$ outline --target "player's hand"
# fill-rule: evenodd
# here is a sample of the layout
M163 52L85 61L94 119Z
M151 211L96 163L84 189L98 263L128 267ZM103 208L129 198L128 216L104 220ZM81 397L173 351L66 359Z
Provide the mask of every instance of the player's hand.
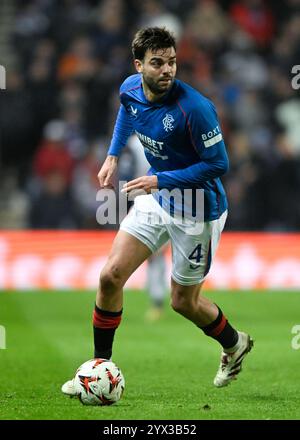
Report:
M135 179L126 183L123 187L121 191L123 193L128 193L134 190L134 194L137 195L147 193L147 194L151 193L151 190L157 190L158 188L158 179L156 175L153 175L149 176L143 176Z
M118 158L115 156L107 156L107 157L100 170L98 174L98 178L100 185L101 188L114 188L112 181L112 178L115 171L117 167Z

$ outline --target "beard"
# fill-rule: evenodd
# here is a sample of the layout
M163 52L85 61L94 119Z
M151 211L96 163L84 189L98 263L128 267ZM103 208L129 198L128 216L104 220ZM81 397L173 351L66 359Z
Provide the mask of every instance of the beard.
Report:
M170 78L170 82L168 83L164 83L159 81L165 78L160 78L160 80L154 80L148 76L144 74L143 75L143 79L145 83L152 93L156 95L160 95L164 93L167 93L171 88L173 84L174 80L174 78Z

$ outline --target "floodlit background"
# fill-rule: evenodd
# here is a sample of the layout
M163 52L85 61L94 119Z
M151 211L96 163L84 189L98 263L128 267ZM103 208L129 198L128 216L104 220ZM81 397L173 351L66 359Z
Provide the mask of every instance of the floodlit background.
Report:
M0 288L43 287L48 285L40 279L53 278L50 267L60 264L69 274L72 258L78 271L95 264L96 248L89 257L83 249L101 242L101 238L85 243L70 252L63 249L59 240L46 265L47 244L39 246L37 242L40 236L30 233L19 236L8 234L4 230L43 230L101 231L119 226L99 225L96 220L98 182L97 174L105 158L118 106L118 88L126 76L134 72L131 56L130 43L135 32L141 26L165 26L174 32L178 41L178 78L185 80L215 102L218 111L230 159L230 172L222 179L227 191L230 210L225 231L297 233L300 227L300 101L299 97L300 71L300 0L275 1L254 0L234 1L194 0L30 0L0 0L0 64L6 68L6 90L0 90L0 229L0 259L2 266L0 273ZM225 236L222 245L226 255L218 254L219 265L240 273L230 279L212 281L213 287L300 287L300 244L298 236L275 238L273 243L270 235L254 239L249 235L239 235L239 241ZM145 172L142 147L133 136L121 155L118 179L128 180ZM85 284L78 284L75 277L67 276L71 287L90 286L97 283L100 261L96 275ZM112 235L105 235L106 249L99 245L99 259L106 257ZM143 268L140 281L129 285L143 286ZM212 276L216 278L224 277L224 270ZM275 281L268 273L277 272ZM265 239L270 256L265 253ZM67 287L66 280L62 280L61 287Z

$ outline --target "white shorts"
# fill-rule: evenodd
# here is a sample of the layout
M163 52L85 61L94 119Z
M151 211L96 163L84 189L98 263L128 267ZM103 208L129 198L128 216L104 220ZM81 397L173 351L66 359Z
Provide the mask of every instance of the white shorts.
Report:
M147 246L154 253L170 239L172 248L172 277L179 285L193 285L198 284L203 281L208 273L219 243L221 233L224 227L227 216L227 210L222 214L219 219L202 223L198 222L189 223L177 222L165 212L150 194L136 197L133 207L120 225L120 229L134 236Z

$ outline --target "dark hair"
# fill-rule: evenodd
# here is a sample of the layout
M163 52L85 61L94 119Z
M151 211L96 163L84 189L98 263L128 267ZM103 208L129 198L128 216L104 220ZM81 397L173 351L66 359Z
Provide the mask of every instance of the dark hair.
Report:
M172 47L176 50L176 42L174 37L166 28L154 27L147 27L139 30L135 35L132 44L132 51L134 59L143 60L147 50L155 51L161 49L166 49Z

